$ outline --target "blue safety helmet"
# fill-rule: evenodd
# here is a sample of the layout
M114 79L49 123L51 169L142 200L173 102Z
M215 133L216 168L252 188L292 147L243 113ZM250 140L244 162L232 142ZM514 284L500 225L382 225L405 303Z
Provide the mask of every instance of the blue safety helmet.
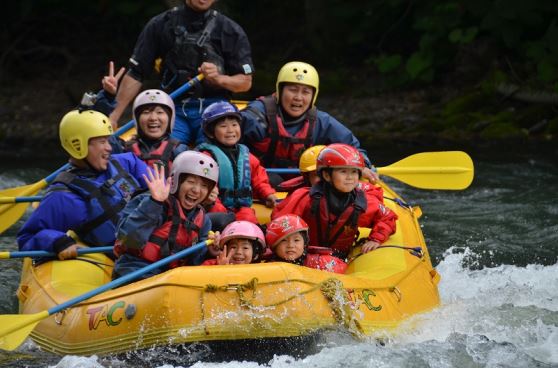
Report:
M241 115L239 111L236 106L228 102L224 101L219 101L221 102L216 102L208 106L204 111L202 115L202 129L207 137L213 136L214 127L214 123L219 120L223 118L228 116L233 117L241 121Z

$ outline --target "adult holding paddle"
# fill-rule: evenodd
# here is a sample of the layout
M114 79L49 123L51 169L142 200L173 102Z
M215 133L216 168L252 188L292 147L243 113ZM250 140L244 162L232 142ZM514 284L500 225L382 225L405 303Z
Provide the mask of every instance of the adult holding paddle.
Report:
M314 145L327 145L333 143L344 143L355 147L363 154L366 166L363 171L363 177L372 181L377 180L377 175L371 170L372 166L365 151L360 146L360 142L347 127L326 112L317 109L315 105L319 90L319 74L313 66L304 62L294 61L286 64L281 68L278 74L275 93L269 96L262 97L250 103L247 108L242 111L243 123L243 143L247 145L252 153L257 156L265 167L293 168L298 166L300 156L303 151ZM275 186L282 181L281 177L275 176L272 180Z
M61 145L69 155L69 168L57 175L43 200L18 233L19 249L23 251L36 250L43 250L56 253L59 259L75 258L77 254L78 240L90 246L105 246L114 243L116 225L120 217L120 212L131 197L133 192L146 187L143 175L147 173L147 165L131 153L110 156L112 149L109 143L109 137L113 132L109 119L101 113L93 110L75 110L66 114L61 121L59 131Z
M230 99L232 93L248 91L251 87L253 67L250 44L244 30L236 23L227 17L212 9L215 0L186 0L184 5L171 9L152 18L143 29L136 43L127 74L124 77L116 97L117 105L110 117L114 127L128 105L140 91L144 79L149 76L157 59L161 59L160 74L162 89L172 90L200 73L205 77L202 83L189 91L188 96L177 105L176 124L172 135L180 141L191 146L204 141L201 131L201 114L208 105L215 102Z

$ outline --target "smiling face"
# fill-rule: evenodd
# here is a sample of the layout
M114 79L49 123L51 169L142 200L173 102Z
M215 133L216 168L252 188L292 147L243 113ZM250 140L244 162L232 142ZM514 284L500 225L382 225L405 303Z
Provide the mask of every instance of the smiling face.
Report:
M205 200L213 186L211 181L196 175L190 175L186 174L186 176L180 185L177 192L178 194L178 199L182 207L187 211L189 211Z
M108 136L103 136L99 137L96 137L89 139L88 146L88 153L85 159L89 164L93 168L98 171L105 171L108 167L108 163L112 149L111 145L110 145Z
M239 121L233 117L226 117L215 124L214 131L214 139L225 146L233 146L240 140L241 136L241 129Z
M167 112L164 108L159 105L152 105L148 106L141 111L138 118L139 120L138 125L142 132L144 137L148 139L159 139L167 133L169 125L169 116Z
M280 101L282 107L287 114L295 118L302 116L309 108L312 101L314 91L313 88L306 85L294 83L285 83L282 88L281 92Z
M231 264L251 264L253 257L253 248L251 240L247 239L240 238L236 238L228 241L227 243L228 255L232 255L229 262Z
M360 171L355 168L333 168L330 174L327 170L323 172L323 178L328 182L336 189L340 192L344 193L348 193L355 189L358 184L360 175Z
M302 256L304 252L304 238L300 232L296 232L285 237L275 246L274 251L279 258L289 261L293 261Z

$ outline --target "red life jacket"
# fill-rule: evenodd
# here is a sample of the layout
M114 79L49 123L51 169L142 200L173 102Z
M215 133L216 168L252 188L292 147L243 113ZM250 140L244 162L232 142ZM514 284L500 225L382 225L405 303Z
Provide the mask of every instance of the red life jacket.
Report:
M266 113L268 136L261 141L252 143L254 149L252 153L257 156L265 167L297 167L300 155L305 150L312 145L312 137L315 125L317 114L315 106L306 112L306 118L303 126L294 136L288 133L285 128L277 109L277 102L274 95L258 98L263 102Z
M309 231L310 245L314 246L327 247L332 248L336 254L339 254L342 258L346 257L352 245L359 236L358 225L358 219L361 214L366 212L367 207L367 203L364 192L358 189L355 190L356 196L355 200L338 216L331 214L328 208L327 200L320 186L314 186L310 191L311 201L310 212L310 216L304 216L309 226Z
M153 167L164 166L165 168L165 173L168 178L172 167L172 162L174 149L178 146L180 142L173 138L169 138L162 141L161 142L158 147L146 153L145 144L144 147L144 151L137 137L125 143L125 147L126 151L131 152L146 163L149 166Z
M192 245L198 242L200 229L203 225L204 219L204 212L202 208L198 207L193 221L188 220L181 207L177 199L173 198L164 202L167 209L167 221L152 232L148 241L141 250L139 256L144 259L150 262L155 262L162 258L166 257ZM169 268L180 266L185 264L185 260L180 260L170 264Z
M303 176L297 176L291 179L287 180L286 180L280 183L277 188L279 191L283 191L289 193L291 193L298 189L302 187L309 186Z
M339 258L332 255L332 249L321 247L314 247L310 246L308 249L308 253L306 257L304 262L304 266L320 270L324 270L330 272L344 274L347 268L347 264Z

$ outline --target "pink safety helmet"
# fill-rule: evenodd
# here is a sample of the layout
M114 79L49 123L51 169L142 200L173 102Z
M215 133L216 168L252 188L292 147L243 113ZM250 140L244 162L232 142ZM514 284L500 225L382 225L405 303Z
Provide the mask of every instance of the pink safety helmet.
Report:
M221 234L220 243L221 248L230 240L239 238L253 240L253 257L252 261L259 259L266 249L265 237L263 231L254 223L246 221L234 221L225 227Z
M187 174L196 175L209 180L213 183L213 187L209 188L208 195L209 195L218 181L219 173L219 168L217 162L211 157L198 151L185 151L176 156L173 162L170 176L171 182L170 194L175 194L178 189L180 177L181 174Z
M166 107L170 110L169 124L168 128L168 132L172 132L175 122L175 105L172 99L168 94L161 90L155 89L150 89L142 92L135 98L132 109L136 128L139 131L138 125L140 112L140 108L149 105L160 105Z

